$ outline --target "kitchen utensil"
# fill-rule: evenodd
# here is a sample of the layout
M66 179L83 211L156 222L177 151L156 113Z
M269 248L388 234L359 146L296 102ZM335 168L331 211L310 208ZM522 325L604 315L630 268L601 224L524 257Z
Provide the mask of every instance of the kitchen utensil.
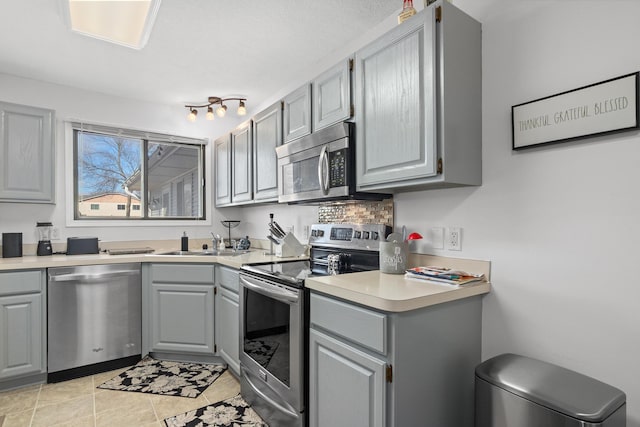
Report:
M268 224L270 232L276 237L276 238L281 239L287 234L285 233L280 231L280 229L276 228L275 223L270 223Z
M39 240L37 248L37 255L40 256L52 255L51 235L53 226L51 222L37 222L36 226L38 231L39 236Z
M407 235L406 226L403 225L402 228L402 242L406 241L407 239Z
M398 243L403 241L403 237L401 233L393 232L395 233L390 233L387 237L387 242L398 242Z
M228 228L228 245L226 245L227 249L231 247L231 229L236 227L240 224L241 220L222 220L221 223L224 226Z
M280 243L280 241L270 235L267 235L267 238L272 242L277 245L281 244Z
M279 231L282 236L286 235L286 233L279 224L275 221L273 221L273 224L275 228Z

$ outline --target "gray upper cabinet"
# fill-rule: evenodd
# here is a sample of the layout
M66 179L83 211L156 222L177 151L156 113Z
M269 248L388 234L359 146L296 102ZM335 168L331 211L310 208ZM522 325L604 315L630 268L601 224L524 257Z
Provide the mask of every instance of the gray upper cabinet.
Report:
M347 120L351 117L352 104L351 95L351 67L353 62L350 58L341 62L323 73L312 81L312 92L313 104L312 108L313 116L313 130L314 132L336 123Z
M282 126L282 104L278 102L255 116L253 119L253 176L254 202L277 201L278 195L277 168L277 159L275 148L282 144L283 139Z
M251 121L247 121L232 131L231 136L232 151L231 186L232 190L231 201L234 204L253 200L252 177L252 130Z
M310 134L312 130L311 107L311 84L307 83L283 98L283 104L284 142L286 143Z
M356 52L354 69L355 81L355 119L357 126L356 151L357 189L364 191L392 190L397 191L465 185L481 185L481 27L479 23L449 3L443 2L440 6L427 8L360 50Z
M231 135L229 134L217 139L214 143L215 171L215 206L218 207L227 205L231 203Z
M55 177L54 173L55 155L54 144L55 140L54 131L55 112L51 110L9 103L0 102L0 170L0 202L54 203Z

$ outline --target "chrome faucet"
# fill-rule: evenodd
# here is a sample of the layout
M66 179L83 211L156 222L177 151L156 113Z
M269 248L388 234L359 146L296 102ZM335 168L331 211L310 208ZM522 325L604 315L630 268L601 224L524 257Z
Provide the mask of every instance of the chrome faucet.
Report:
M219 248L219 244L222 238L221 237L219 234L215 234L212 232L211 231L212 239L213 250L217 252Z

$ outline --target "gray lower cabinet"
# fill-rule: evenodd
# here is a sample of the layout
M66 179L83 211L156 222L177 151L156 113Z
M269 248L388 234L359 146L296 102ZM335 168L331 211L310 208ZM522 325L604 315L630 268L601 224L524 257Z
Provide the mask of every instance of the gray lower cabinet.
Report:
M219 207L231 204L231 135L228 134L214 141L214 154L215 168L214 172L215 176L215 206Z
M472 427L474 411L474 369L480 362L482 304L479 296L459 300L401 313L389 313L375 310L312 291L310 298L309 373L309 427L375 427L379 426L398 427L412 426L439 427L443 426Z
M183 353L207 355L214 355L214 295L215 291L214 274L214 264L150 264L146 275L143 269L143 280L148 282L145 292L149 300L147 309L143 308L143 315L148 310L148 325L143 325L143 330L148 329L150 333L149 344L149 351L171 353ZM144 276L150 276L147 280Z
M304 136L308 135L312 132L311 99L311 84L307 83L283 98L283 104L284 142L287 143Z
M356 141L356 185L360 191L399 191L481 184L482 170L481 85L481 25L449 2L443 1L422 11L356 52L354 65Z
M240 375L239 354L240 349L239 312L239 270L228 267L219 265L216 268L216 286L217 288L215 317L216 337L216 344L218 355L227 363L229 368L238 376Z
M4 272L0 273L0 389L29 383L28 379L20 384L20 379L37 375L41 375L41 381L45 380L46 370L46 275L45 270L26 270L28 271Z
M54 203L55 174L54 176L55 154L54 146L55 142L54 130L55 114L53 110L2 102L0 102L0 171L0 202Z

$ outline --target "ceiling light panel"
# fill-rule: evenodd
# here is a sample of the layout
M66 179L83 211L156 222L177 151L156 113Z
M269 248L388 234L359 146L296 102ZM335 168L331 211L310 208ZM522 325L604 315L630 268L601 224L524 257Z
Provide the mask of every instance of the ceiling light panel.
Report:
M139 49L143 48L147 41L155 20L161 0L63 0L68 9L69 24L72 31L85 35L132 48Z

